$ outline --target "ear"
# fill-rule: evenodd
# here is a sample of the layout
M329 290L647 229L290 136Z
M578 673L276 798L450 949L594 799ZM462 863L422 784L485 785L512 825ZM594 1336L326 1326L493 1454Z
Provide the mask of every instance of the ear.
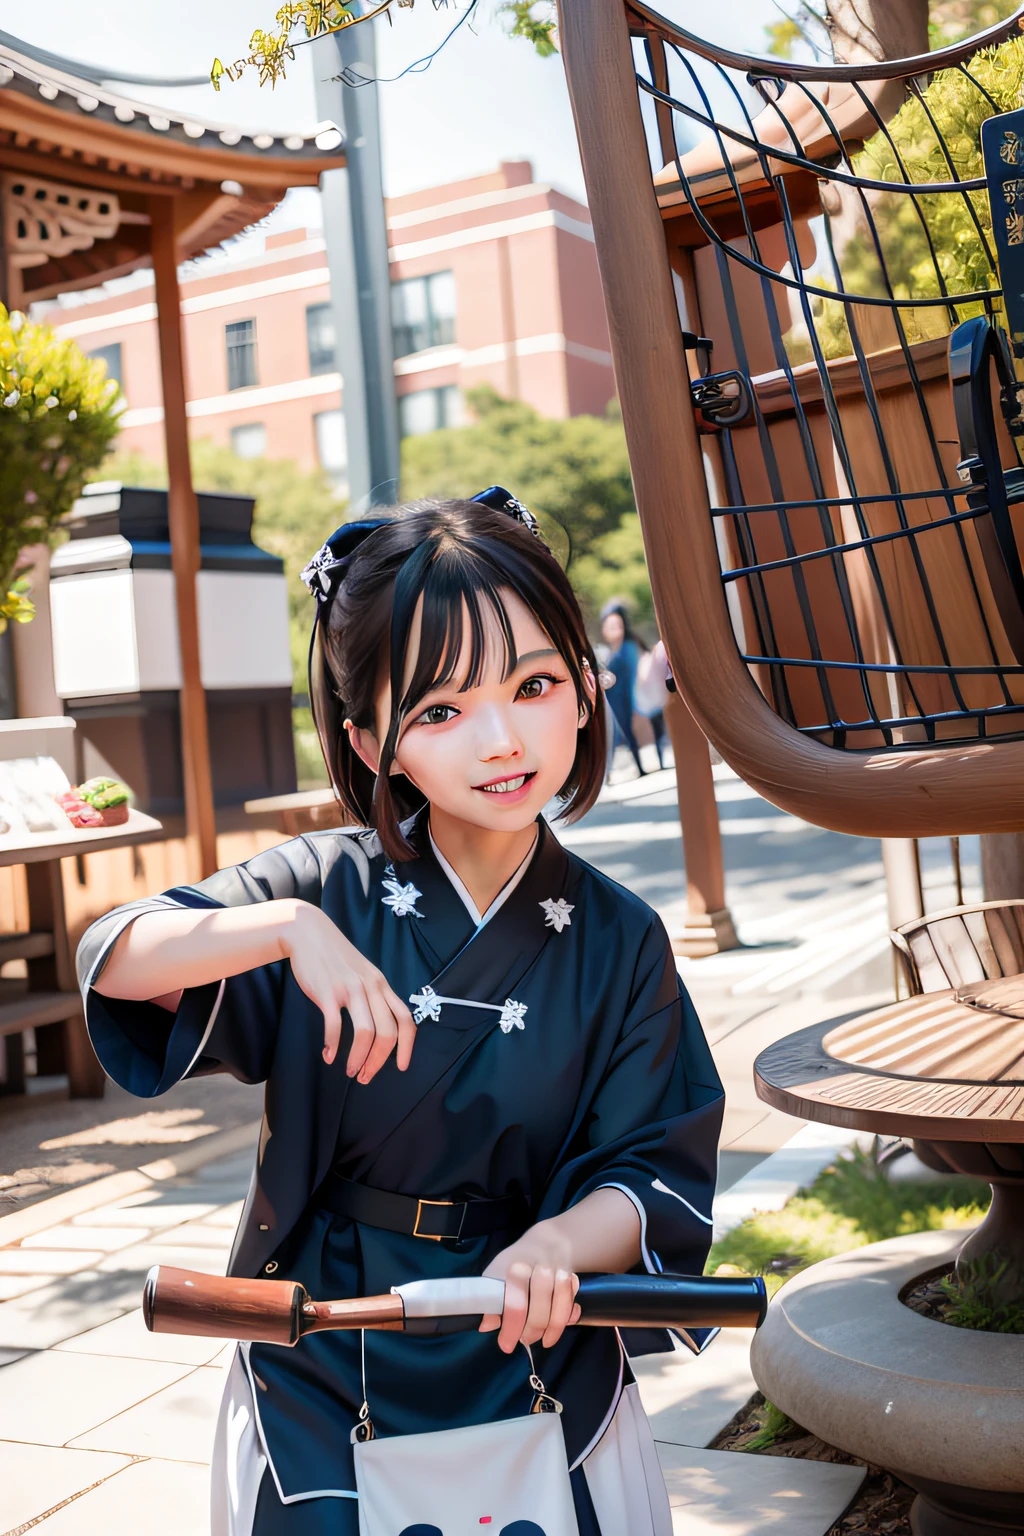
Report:
M584 695L587 707L585 711L581 711L581 715L578 725L578 729L582 729L588 722L592 718L596 704L597 692L597 681L588 661L584 658L582 666L582 676L584 691Z
M356 727L350 719L345 719L344 728L349 737L350 744L354 752L375 775L378 771L380 749L375 733L368 728Z

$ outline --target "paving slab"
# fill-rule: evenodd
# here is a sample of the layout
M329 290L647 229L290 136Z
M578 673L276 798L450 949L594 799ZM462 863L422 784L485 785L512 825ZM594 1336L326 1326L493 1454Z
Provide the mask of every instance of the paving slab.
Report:
M150 1268L158 1264L168 1264L180 1268L221 1275L225 1273L229 1249L228 1243L203 1247L189 1247L173 1244L159 1245L155 1242L145 1242L106 1256L96 1267L97 1272L104 1274L134 1275L140 1290L145 1276Z
M658 1455L667 1486L676 1536L762 1536L774 1530L789 1536L824 1536L856 1496L865 1475L865 1468L737 1452L700 1450L674 1445L657 1444Z
M758 1390L748 1364L753 1329L726 1329L697 1357L681 1346L672 1354L651 1355L630 1361L645 1410L650 1420L656 1440L697 1448L707 1446Z
M196 1369L167 1387L74 1439L73 1443L80 1448L115 1451L136 1456L160 1456L166 1460L208 1463L211 1458L216 1421L227 1371L221 1366L204 1366ZM111 1361L109 1365L139 1365L143 1362ZM162 1370L173 1371L176 1367L160 1366ZM147 1369L159 1368L147 1362Z
M109 1357L99 1370L93 1356L42 1350L5 1368L2 1376L3 1390L0 1394L0 1440L59 1446L94 1429L188 1375L190 1368L178 1364ZM106 1444L83 1448L108 1450L116 1448Z
M207 1217L203 1218L204 1225L227 1228L233 1232L237 1226L242 1214L244 1204L244 1200L236 1200L215 1210Z
M0 1347L46 1348L134 1309L139 1305L139 1275L133 1270L110 1274L93 1269L55 1280L44 1277L42 1285L35 1277L24 1277L27 1290L0 1304Z
M26 1294L43 1285L47 1284L52 1276L36 1273L28 1273L20 1275L6 1275L0 1274L0 1304ZM2 1307L0 1307L0 1316L2 1316Z
M13 1247L0 1250L0 1275L20 1275L51 1276L72 1274L84 1269L96 1266L105 1256L104 1251L88 1249L46 1249Z
M34 1353L34 1351L26 1349L6 1348L0 1348L0 1368L9 1365L20 1359L23 1359L27 1355Z
M0 1523L6 1531L25 1526L46 1509L50 1509L100 1483L131 1464L130 1458L121 1455L0 1441L0 1488L3 1492L0 1507Z
M216 1225L202 1221L189 1221L181 1225L170 1226L165 1230L153 1233L152 1244L159 1246L206 1247L229 1250L232 1242L233 1229L223 1225Z
M136 1462L32 1528L32 1536L123 1536L145 1531L145 1536L209 1536L209 1475L207 1467L155 1460Z
M207 1216L217 1208L212 1204L174 1198L174 1192L141 1192L115 1204L84 1212L73 1218L74 1227L141 1228L154 1231L166 1226L178 1225Z
M140 1234L137 1229L129 1229L119 1226L100 1226L81 1227L72 1222L59 1224L24 1238L20 1244L23 1249L37 1248L56 1249L78 1248L109 1253L139 1240ZM146 1228L147 1232L151 1230L153 1224L149 1223Z
M96 1356L112 1356L177 1363L193 1366L209 1364L224 1352L224 1346L220 1340L180 1335L150 1332L144 1325L141 1308L55 1345L55 1351Z

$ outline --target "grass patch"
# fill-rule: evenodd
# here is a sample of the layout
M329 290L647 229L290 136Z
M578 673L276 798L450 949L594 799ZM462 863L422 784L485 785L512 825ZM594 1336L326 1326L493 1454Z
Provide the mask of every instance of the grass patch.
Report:
M990 1189L986 1182L958 1177L948 1181L920 1183L891 1180L877 1161L877 1143L870 1151L859 1148L822 1172L808 1189L800 1191L779 1211L753 1215L712 1247L707 1272L764 1275L769 1291L774 1291L787 1279L819 1261L871 1243L924 1230L966 1228L980 1223L990 1203Z

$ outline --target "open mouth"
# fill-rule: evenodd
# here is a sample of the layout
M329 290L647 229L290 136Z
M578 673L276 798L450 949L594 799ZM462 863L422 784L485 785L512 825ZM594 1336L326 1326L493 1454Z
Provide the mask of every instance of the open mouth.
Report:
M529 772L498 780L474 787L483 792L496 795L505 795L514 794L528 786L536 776L535 772Z

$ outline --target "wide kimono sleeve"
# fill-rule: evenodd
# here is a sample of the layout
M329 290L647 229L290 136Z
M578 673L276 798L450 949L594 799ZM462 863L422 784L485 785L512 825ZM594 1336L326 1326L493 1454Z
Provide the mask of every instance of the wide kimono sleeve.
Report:
M130 924L145 913L171 909L225 908L292 896L320 906L325 874L349 838L335 833L301 837L272 848L244 864L225 869L194 886L184 886L120 907L93 923L82 938L76 959L90 1041L104 1070L119 1086L140 1097L159 1096L184 1077L223 1070L246 1082L261 1082L268 1075L278 1034L286 961L274 963L219 981L183 990L176 1013L151 1002L122 1000L102 995L95 986L119 937Z
M710 1248L718 1143L724 1108L723 1088L692 1004L679 979L667 936L660 921L653 917L643 940L629 986L623 1023L600 1081L586 1109L576 1137L544 1198L544 1216L569 1207L602 1186L619 1189L634 1204L640 1219L642 1261L648 1273L701 1274Z

